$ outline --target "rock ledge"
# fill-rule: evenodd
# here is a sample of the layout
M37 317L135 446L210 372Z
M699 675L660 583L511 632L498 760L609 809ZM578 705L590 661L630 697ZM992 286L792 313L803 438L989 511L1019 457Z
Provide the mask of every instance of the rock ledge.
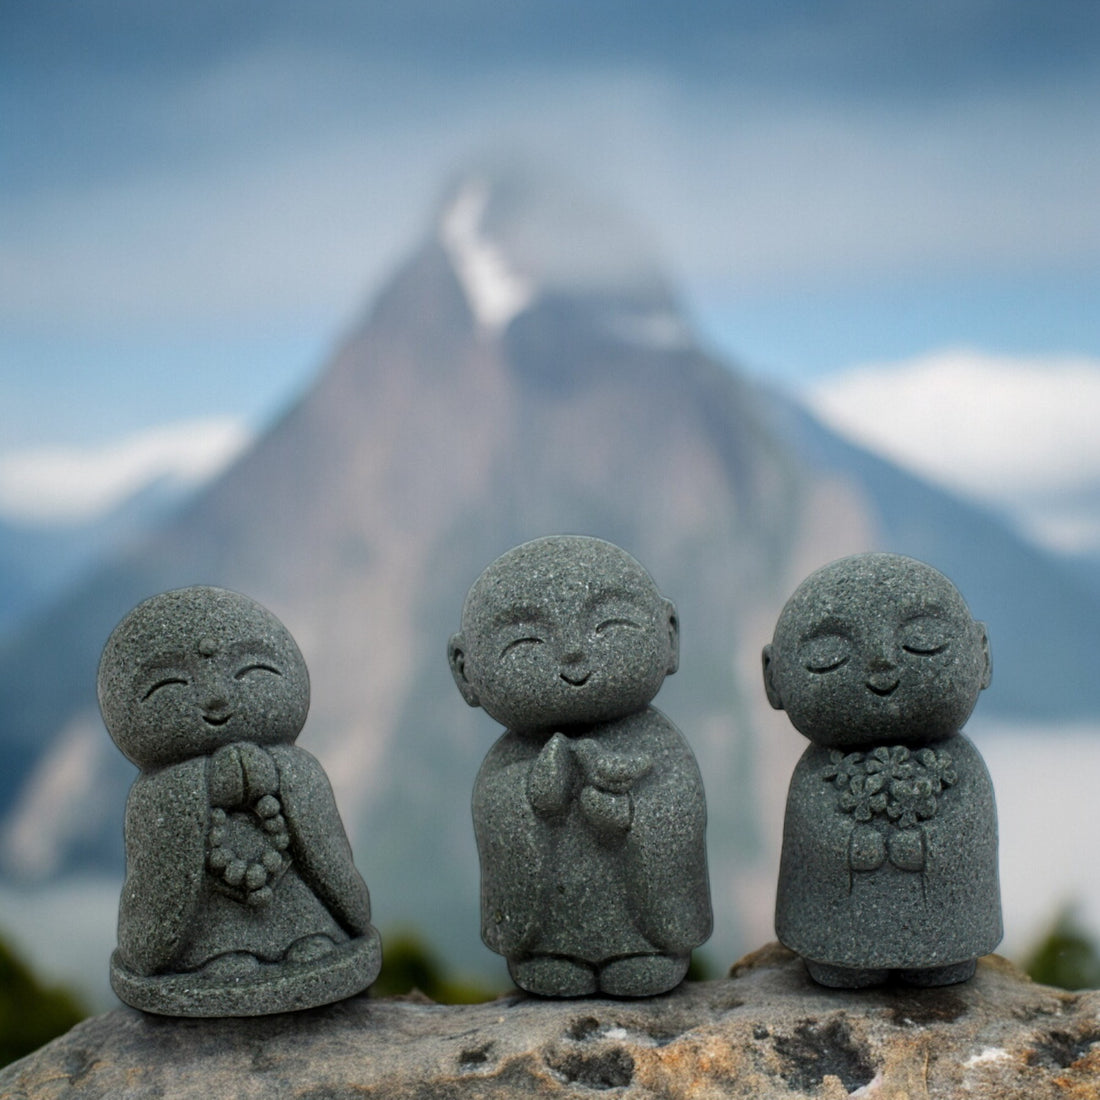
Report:
M858 993L825 990L810 982L796 956L771 944L739 961L724 980L687 984L667 995L637 1002L602 999L551 1001L517 995L475 1006L440 1006L419 998L376 1000L363 996L301 1013L236 1020L169 1020L121 1008L90 1020L0 1073L0 1098L7 1100L221 1097L310 1100L445 1100L524 1097L737 1098L899 1099L948 1098L1100 1098L1100 992L1069 993L1032 983L997 955L980 960L976 977L965 985L929 990L894 987Z

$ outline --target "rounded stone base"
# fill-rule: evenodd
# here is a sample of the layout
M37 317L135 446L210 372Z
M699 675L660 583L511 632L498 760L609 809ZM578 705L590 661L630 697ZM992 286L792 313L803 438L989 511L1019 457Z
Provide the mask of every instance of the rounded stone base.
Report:
M381 940L373 927L368 934L349 941L317 959L299 962L283 961L261 964L247 974L223 975L195 972L148 976L137 975L120 961L117 949L111 957L110 983L117 996L127 1005L157 1015L192 1017L245 1017L297 1011L335 1002L363 991L376 979L382 963Z

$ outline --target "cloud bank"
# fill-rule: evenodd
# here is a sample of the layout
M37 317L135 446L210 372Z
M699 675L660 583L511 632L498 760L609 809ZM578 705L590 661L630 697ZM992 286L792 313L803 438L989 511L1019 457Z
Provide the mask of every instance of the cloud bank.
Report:
M968 350L945 350L899 363L869 364L833 375L811 387L804 396L808 405L831 427L857 442L946 487L1009 512L1034 536L1054 548L1075 552L1100 551L1100 434L1095 427L1100 406L1100 359L1059 356L1009 358Z
M10 521L28 524L58 524L87 521L108 512L157 479L170 478L180 486L195 487L222 470L250 442L250 435L240 422L226 417L171 424L134 434L98 447L54 447L19 450L0 455L0 512Z

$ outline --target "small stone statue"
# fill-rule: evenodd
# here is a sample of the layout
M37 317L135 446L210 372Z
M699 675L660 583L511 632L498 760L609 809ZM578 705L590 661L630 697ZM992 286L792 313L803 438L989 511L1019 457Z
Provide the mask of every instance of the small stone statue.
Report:
M621 548L592 537L552 536L517 546L489 566L472 586L464 604L461 632L450 638L449 661L457 685L468 705L481 706L508 730L491 749L477 776L472 809L481 865L482 937L487 946L506 957L513 981L527 992L549 996L577 996L596 992L633 997L664 993L684 979L692 949L708 939L712 924L705 854L705 797L697 764L681 733L649 703L678 662L678 624L674 605L662 599L647 571Z
M849 557L821 568L800 585L780 614L773 641L763 652L765 688L772 707L786 710L793 725L812 742L796 766L787 801L775 926L779 940L802 956L813 980L830 987L861 988L895 977L919 987L965 982L974 973L976 958L993 950L1002 934L997 862L997 821L992 787L986 767L971 741L959 732L992 674L985 626L973 620L959 592L942 574L924 563L894 554L872 553Z
M113 631L103 651L98 678L99 703L110 737L141 772L130 790L125 819L127 873L120 904L118 948L111 959L111 985L123 1002L148 1012L182 1016L251 1016L302 1009L335 1001L365 989L376 978L381 962L380 938L371 924L367 887L356 870L328 780L315 757L293 744L304 723L309 703L308 672L292 636L270 612L245 596L219 588L197 586L162 593L138 605Z

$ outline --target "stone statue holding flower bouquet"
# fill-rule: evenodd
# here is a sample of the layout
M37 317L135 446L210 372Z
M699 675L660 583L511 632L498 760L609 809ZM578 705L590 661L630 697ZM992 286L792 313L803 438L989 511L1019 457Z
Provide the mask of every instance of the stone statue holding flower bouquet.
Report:
M973 620L961 595L946 577L923 562L893 554L873 553L844 558L813 573L787 601L763 658L767 697L811 743L795 769L788 796L776 909L778 939L802 956L813 979L829 987L858 988L897 978L913 985L934 986L967 980L974 972L976 958L993 950L1002 934L997 862L997 821L991 780L976 747L960 731L992 674L985 625Z
M695 757L674 725L649 703L678 662L678 624L674 605L662 598L648 573L626 551L596 538L555 535L517 546L490 565L471 587L464 604L461 631L450 639L448 660L462 696L508 728L484 760L474 787L473 815L481 865L482 937L487 946L506 957L512 979L524 990L549 997L599 993L636 997L666 992L685 978L692 949L706 940L712 925L705 853L705 797Z
M309 680L304 660L289 632L270 612L249 598L224 589L198 586L162 593L135 607L111 634L101 658L98 681L100 707L111 738L141 771L128 794L125 822L127 871L120 905L118 947L111 960L111 986L125 1003L155 1014L189 1016L250 1016L307 1008L361 992L376 978L381 962L380 938L371 924L368 891L355 866L327 777L315 757L294 744L309 706Z

